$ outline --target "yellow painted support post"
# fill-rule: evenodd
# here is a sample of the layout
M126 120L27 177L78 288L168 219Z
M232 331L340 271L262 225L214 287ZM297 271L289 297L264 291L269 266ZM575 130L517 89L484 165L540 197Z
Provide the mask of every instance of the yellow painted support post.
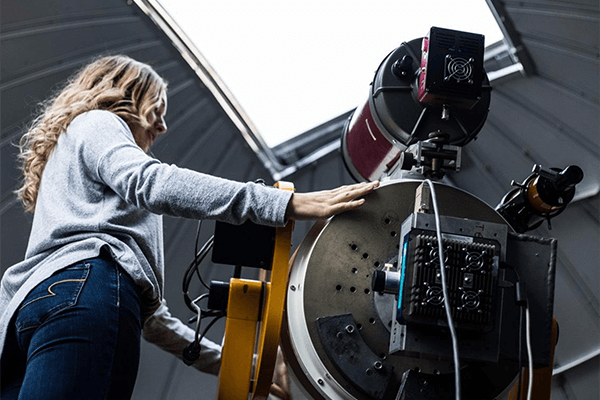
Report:
M287 288L290 255L294 225L292 220L285 227L277 228L274 253L269 283L267 283L265 298L257 349L258 359L256 371L254 375L254 387L252 399L262 400L267 398L271 386L279 343ZM294 191L294 185L289 182L278 182L275 186L282 190Z
M287 285L289 261L293 228L293 223L289 222L285 227L277 229L273 262L270 283L267 283L265 297L264 309L258 345L258 360L255 378L254 390L252 399L266 399L270 390L279 343Z
M286 226L276 230L273 259L270 274L261 269L258 281L231 279L227 313L227 318L219 379L218 400L247 400L250 392L252 392L252 399L266 399L270 391L279 343L286 295L290 252L294 224L291 220ZM293 184L286 182L278 182L275 186L283 190L294 190ZM255 349L257 358L256 367L252 369ZM257 325L260 321L259 333L257 338Z
M247 399L251 388L253 357L255 347L257 323L259 319L260 303L262 299L263 282L232 278L230 282L225 332L225 338L223 346L221 368L219 375L218 390L218 400L234 400Z

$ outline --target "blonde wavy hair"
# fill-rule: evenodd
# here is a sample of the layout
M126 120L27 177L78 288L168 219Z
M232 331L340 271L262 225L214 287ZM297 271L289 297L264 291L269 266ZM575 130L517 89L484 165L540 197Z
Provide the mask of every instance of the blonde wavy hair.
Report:
M41 104L39 114L32 122L28 130L22 137L19 144L19 158L23 175L23 185L15 192L28 212L34 212L43 171L60 135L64 132L73 119L82 113L95 109L108 110L123 118L130 127L135 123L145 130L150 127L150 117L153 111L160 106L161 101L166 94L167 84L150 66L122 55L99 58L86 66L67 81L66 86L56 94Z

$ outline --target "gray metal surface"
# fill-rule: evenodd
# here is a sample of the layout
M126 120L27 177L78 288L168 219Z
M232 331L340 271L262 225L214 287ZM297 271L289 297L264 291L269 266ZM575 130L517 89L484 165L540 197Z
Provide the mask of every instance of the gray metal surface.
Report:
M378 399L384 399L391 380L392 369L385 359L374 353L365 343L351 313L319 317L315 322L320 341L329 359L348 381L352 382L354 386L371 398Z

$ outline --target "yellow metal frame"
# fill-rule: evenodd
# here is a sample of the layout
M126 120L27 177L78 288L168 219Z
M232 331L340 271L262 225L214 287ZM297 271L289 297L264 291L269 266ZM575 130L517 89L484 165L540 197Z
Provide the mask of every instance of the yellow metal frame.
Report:
M230 283L227 312L226 329L226 334L222 352L222 361L219 376L219 399L247 399L250 388L252 372L252 364L257 324L260 316L259 312L263 291L263 284L258 281L231 278Z
M248 399L250 392L252 399L267 399L270 390L276 359L283 316L287 284L292 235L294 227L292 220L285 227L277 228L272 266L270 271L262 270L257 281L231 278L221 365L219 376L218 400L233 400ZM275 186L283 190L295 191L292 183L278 182Z

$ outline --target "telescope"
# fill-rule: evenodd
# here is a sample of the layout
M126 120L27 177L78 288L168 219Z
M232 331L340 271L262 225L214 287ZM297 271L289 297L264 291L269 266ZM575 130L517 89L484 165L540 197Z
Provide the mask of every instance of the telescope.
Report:
M219 399L266 398L279 340L295 380L307 397L315 399L385 399L408 400L451 399L549 399L554 349L559 337L553 309L557 240L525 234L560 214L574 197L575 186L584 178L581 169L574 165L562 168L535 166L531 175L492 207L468 192L440 181L448 174L460 172L462 148L477 137L487 118L493 89L483 68L484 36L433 26L426 37L403 43L381 62L369 87L368 98L348 119L341 136L342 159L351 176L358 181L381 181L381 186L368 195L363 207L314 224L288 264L292 226L258 234L254 227L236 239L235 227L224 229L214 241L231 245L218 251L220 262L261 268L258 281L237 278L211 286L212 305L227 314ZM266 247L255 245L239 247L248 237L262 237ZM222 261L234 253L255 255L249 259Z

